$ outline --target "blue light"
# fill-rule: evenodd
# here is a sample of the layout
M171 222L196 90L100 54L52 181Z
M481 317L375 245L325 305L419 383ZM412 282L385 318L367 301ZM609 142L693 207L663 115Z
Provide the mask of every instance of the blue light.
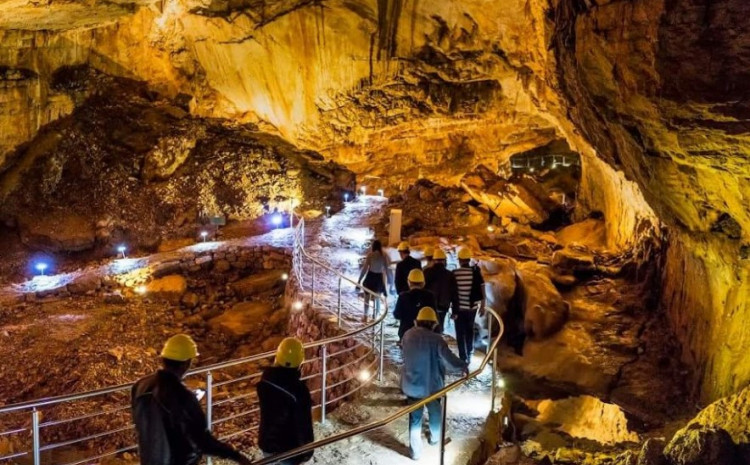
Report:
M345 193L344 196L344 201L347 202L349 198L349 194L347 193Z
M125 258L125 253L127 249L128 248L124 245L120 245L117 247L117 251L120 255L121 253L122 258Z
M45 270L49 269L48 268L48 264L43 262L40 262L35 265L36 270L39 271L41 275L44 275Z
M271 220L273 225L278 226L282 224L283 219L281 215L277 213L275 213L274 215L273 213Z

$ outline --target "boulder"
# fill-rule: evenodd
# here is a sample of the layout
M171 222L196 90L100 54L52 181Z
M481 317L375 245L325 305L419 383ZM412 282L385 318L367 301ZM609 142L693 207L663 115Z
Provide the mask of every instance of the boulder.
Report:
M565 275L585 273L589 273L597 271L597 267L594 254L586 248L581 246L569 246L559 250L555 251L553 255L551 264L554 271L561 275Z
M53 252L77 252L93 248L96 238L96 231L94 223L83 217L69 212L65 213L38 215L19 218L20 236L23 243L31 249Z
M191 309L196 307L200 301L200 297L196 294L192 292L188 292L182 297L181 301L184 306Z
M557 241L564 246L577 244L585 246L593 250L603 249L607 246L606 237L606 228L603 220L591 218L565 227L556 232Z
M570 311L570 306L562 297L554 285L545 269L534 264L526 263L519 267L520 283L523 289L524 326L527 336L535 338L545 338L560 330L569 317Z
M664 455L664 450L666 445L664 441L659 439L649 438L643 445L639 454L637 465L667 465L666 458Z
M180 302L181 299L187 290L187 281L182 275L169 275L154 280L147 284L146 289L147 294L154 299L163 300L176 304Z
M209 321L209 326L214 330L224 330L235 336L246 336L261 329L266 322L266 319L273 313L273 307L268 302L242 302L235 305L229 310Z
M281 278L285 271L283 270L272 270L267 272L257 273L243 278L231 284L232 290L238 295L242 297L249 297L254 296L275 290L280 292L283 288L286 282Z
M516 290L516 285L515 266L513 260L501 259L495 259L493 260L484 260L480 261L479 265L485 280L485 289L487 300L487 305L497 311L504 311L508 303L513 296Z
M70 293L80 295L98 290L101 286L101 279L95 275L83 275L76 278L68 284L67 288Z
M684 429L679 431L665 449L664 453L672 465L741 465L740 451L726 430L715 428L705 428L696 423Z

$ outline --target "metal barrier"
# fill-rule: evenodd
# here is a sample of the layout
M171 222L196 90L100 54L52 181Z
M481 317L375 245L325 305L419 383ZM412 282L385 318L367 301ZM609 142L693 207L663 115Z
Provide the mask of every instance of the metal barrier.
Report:
M310 303L337 316L338 327L347 332L336 336L304 344L307 353L319 351L319 355L306 359L303 368L303 380L320 379L320 387L310 392L319 399L313 408L320 408L322 422L326 421L327 407L348 397L374 381L376 375L382 380L384 365L384 324L388 311L386 297L376 295L322 262L309 255L304 246L305 223L301 218L294 230L292 274L302 292L310 291ZM15 426L0 431L0 438L24 436L27 449L0 456L0 463L14 463L16 459L36 465L51 463L59 465L79 465L97 462L103 458L137 450L130 414L130 390L133 384L124 384L83 393L54 397L0 407L0 428L7 428L8 417ZM276 353L270 352L224 362L191 370L185 378L189 380L205 377L206 411L209 430L224 424L219 435L222 439L236 438L258 428L257 419L259 412L253 381L261 376L259 368L262 363L269 365ZM255 465L265 465L296 456L339 441L383 427L437 399L443 398L443 421L441 447L441 465L444 461L447 394L477 376L492 362L491 409L496 407L496 350L504 331L502 321L495 311L488 309L489 335L487 351L479 367L467 376L452 383L431 396L374 422L321 439L291 451L257 461ZM365 313L363 325L356 327L342 320L342 309L348 306L355 315L358 311L357 303L342 298L343 283L353 284L361 293L370 293L373 299L383 299L383 311L369 322ZM350 376L332 385L327 384L331 374L375 357L367 369L378 369L371 374L367 371ZM363 353L348 365L329 368L330 362L338 356L361 349ZM65 461L43 461L42 454L64 450L70 455L92 454ZM90 406L91 412L83 414L69 414L70 405ZM326 294L317 283L328 281L324 289L337 289L335 295ZM84 421L86 431L81 438L79 429L69 427ZM497 335L493 338L493 320L499 325ZM109 442L97 445L96 441L109 437ZM328 399L329 392L335 393L340 386L339 393ZM309 369L319 362L320 370ZM304 280L309 271L309 284ZM330 349L343 345L336 352Z
M300 218L293 232L292 272L289 285L298 285L300 293L310 291L310 304L337 317L341 334L304 344L308 356L302 367L303 379L311 381L320 380L320 387L310 391L325 423L327 408L348 397L373 382L376 376L381 380L383 368L384 322L388 311L385 297L376 295L309 254L304 247L305 222ZM0 407L0 439L23 449L0 456L0 463L30 462L34 464L53 463L60 465L78 465L96 462L107 457L137 450L136 441L130 415L130 391L132 383L77 394L58 396ZM206 412L209 430L219 428L218 435L223 439L239 437L258 428L259 409L254 386L262 374L260 368L271 365L275 351L264 353L190 370L186 378L188 385L197 382L206 392ZM374 299L383 299L383 311L368 321L368 314L363 318L363 322L355 325L342 319L343 309L358 315L362 307L357 309L358 293L353 300L342 298L342 285L351 284L363 294L369 292ZM355 359L347 364L334 367L332 362L350 353L356 354ZM67 459L46 459L46 454L61 453ZM369 361L365 372L351 369ZM338 371L346 375L333 383L329 383ZM324 291L338 289L334 296Z

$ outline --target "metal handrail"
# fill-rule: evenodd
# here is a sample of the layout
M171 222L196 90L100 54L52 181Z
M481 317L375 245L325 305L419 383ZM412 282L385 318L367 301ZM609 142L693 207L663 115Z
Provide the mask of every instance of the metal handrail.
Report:
M322 348L322 356L313 358L308 361L322 360L322 371L311 373L309 377L327 377L331 372L326 370L326 355L329 344L334 344L354 339L357 343L352 347L327 355L333 357L357 348L366 340L365 345L370 346L369 357L376 351L376 330L379 324L380 342L380 351L378 376L382 377L383 362L384 322L388 312L388 303L386 297L377 295L311 255L304 249L304 220L300 217L297 227L293 229L292 271L296 277L300 291L305 292L305 267L312 266L310 287L311 295L311 305L315 306L315 270L330 272L338 282L338 302L328 297L324 299L329 305L322 307L337 314L339 327L344 333L303 344L304 349ZM32 449L1 457L0 461L28 455L32 457L35 465L41 464L41 451L68 446L107 435L127 431L133 425L106 432L100 432L81 438L67 440L53 444L41 444L40 429L44 426L53 426L112 413L128 408L112 409L67 419L62 419L41 423L41 408L123 392L131 388L132 382L81 393L56 396L13 404L0 407L0 414L25 411L32 415L32 428L17 428L2 434L13 434L30 430L34 433ZM252 378L255 374L217 383L213 383L213 372L248 363L258 362L275 356L274 350L263 353L200 367L189 371L186 376L206 374L207 412L208 429L216 424L235 419L235 417L213 419L213 409L228 401L239 400L237 396L212 402L214 389L243 379ZM347 281L363 292L368 294L374 299L383 299L383 313L368 321L368 314L362 326L350 329L350 324L343 325L341 317L342 307L357 308L350 302L342 302L341 285ZM354 376L327 388L319 389L321 400L317 405L322 408L324 423L326 406L353 394L373 381L374 376L367 380L359 380ZM357 385L344 394L334 399L327 399L327 390L338 385L358 381ZM104 457L126 450L133 450L135 446L129 447L97 456ZM253 429L252 427L229 435L234 436ZM353 362L347 362L346 367L362 361L361 357ZM378 363L377 359L368 366L369 370ZM368 331L373 331L371 341ZM318 296L318 304L323 304ZM303 264L303 259L309 263Z
M492 396L493 408L495 400L495 376L497 348L505 330L502 320L494 310L487 308L487 313L493 317L499 323L499 332L487 349L485 356L478 368L464 377L449 384L441 390L382 419L339 433L321 439L286 452L267 457L253 462L253 465L267 465L304 454L325 446L384 427L404 416L419 409L436 400L446 397L442 404L443 413L442 418L443 424L440 432L445 435L445 429L447 394L464 384L468 381L475 378L484 371L491 359L493 364ZM441 440L441 464L443 460L445 441ZM492 329L490 325L490 339L492 336Z

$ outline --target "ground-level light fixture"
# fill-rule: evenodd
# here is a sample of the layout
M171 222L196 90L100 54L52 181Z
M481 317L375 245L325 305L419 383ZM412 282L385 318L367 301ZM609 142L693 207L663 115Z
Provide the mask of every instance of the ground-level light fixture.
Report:
M369 370L365 369L358 374L358 379L362 382L367 382L370 378L371 376Z
M127 249L125 245L119 245L117 248L118 255L119 253L122 259L126 258L125 255L125 253Z
M528 171L533 173L534 172L534 168L532 167L530 167Z
M289 276L287 273L283 273L281 276L281 279L285 281L288 280Z
M327 206L325 207L327 216L331 217L330 216L330 211L331 207L329 206Z
M502 378L498 378L496 382L496 387L501 388L499 389L504 389L506 386L505 380Z
M349 199L349 195L348 193L344 193L344 200L346 203Z
M45 272L48 268L49 267L47 263L43 262L39 262L35 264L35 268L40 274L40 275L44 276Z
M283 220L282 216L278 213L274 213L271 218L271 221L273 225L277 227L281 225Z
M489 232L493 232L495 231L495 227L493 225L489 225L488 224L487 229Z
M201 239L202 237L203 242L206 242L208 234L208 232L206 231L201 231L200 233Z
M302 310L303 308L303 303L300 301L296 301L295 303L294 301L293 308L295 310Z
M145 285L140 285L136 287L135 287L134 291L138 294L142 295L146 293L147 291L147 289Z

